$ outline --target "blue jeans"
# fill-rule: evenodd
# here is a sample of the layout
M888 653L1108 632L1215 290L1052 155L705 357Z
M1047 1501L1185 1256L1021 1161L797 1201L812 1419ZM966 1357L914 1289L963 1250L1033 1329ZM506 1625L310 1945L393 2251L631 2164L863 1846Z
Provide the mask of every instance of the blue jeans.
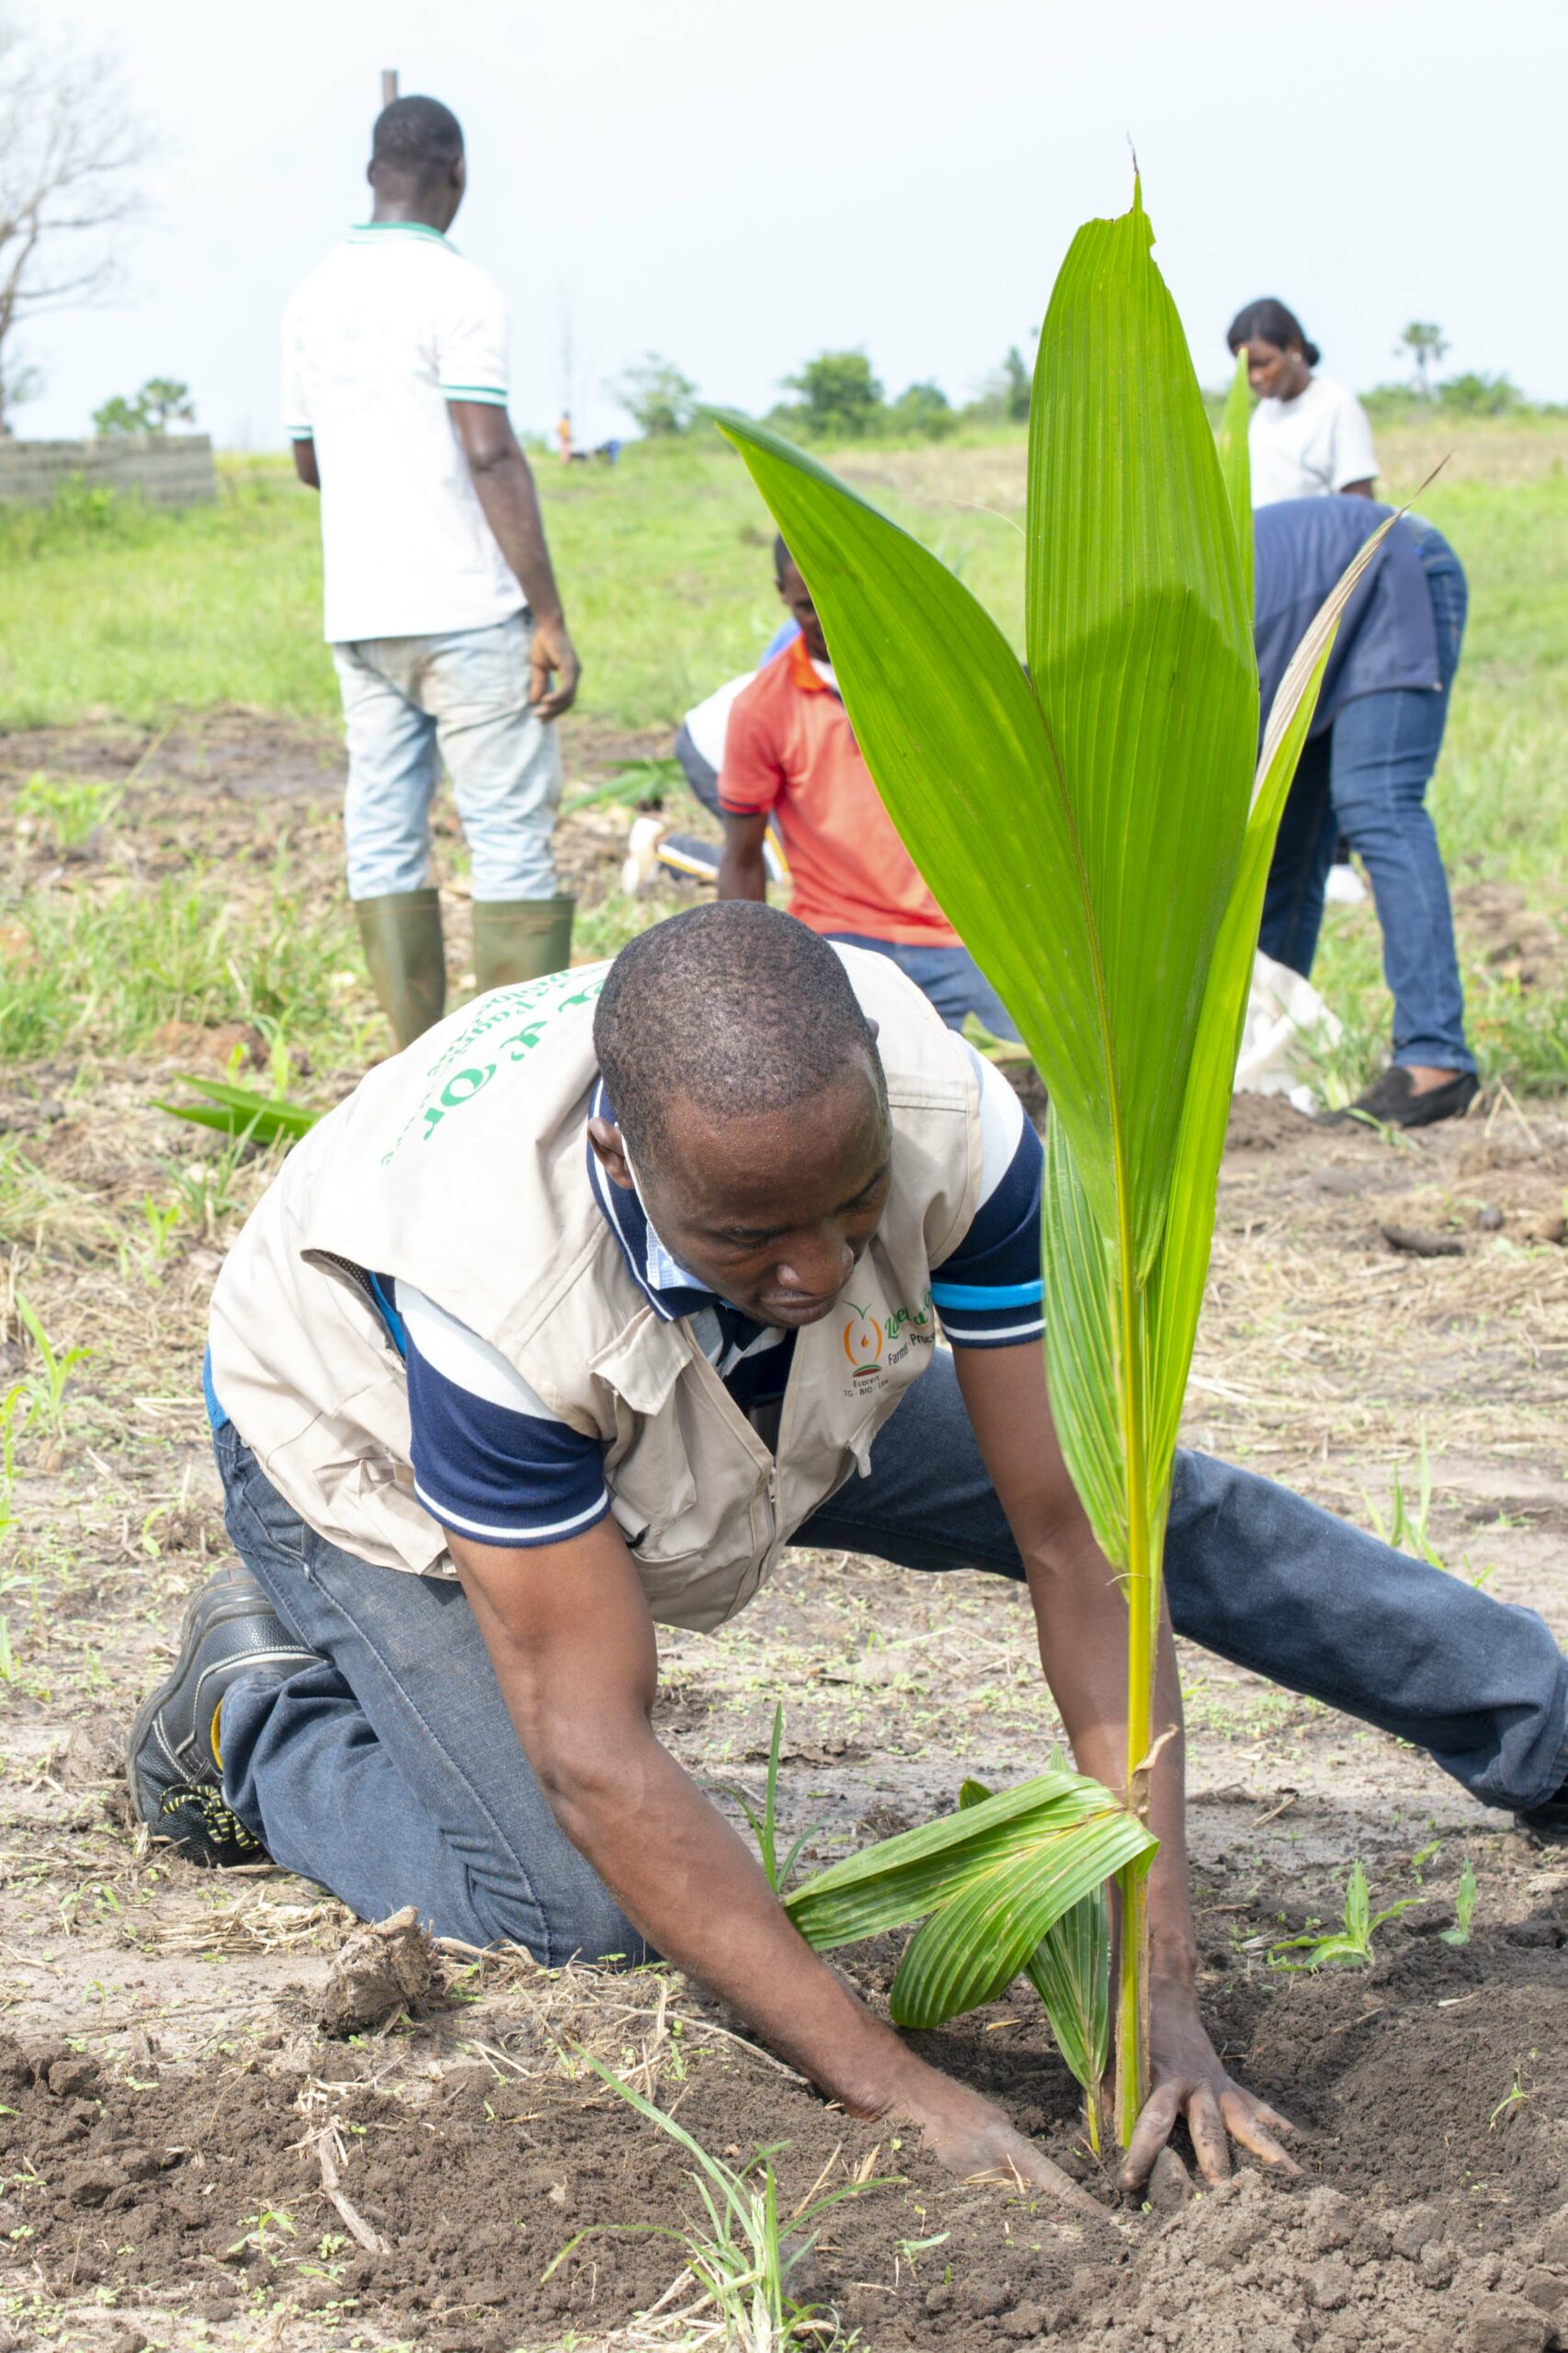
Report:
M1417 526L1422 559L1434 608L1442 685L1439 690L1391 688L1354 698L1342 707L1326 734L1306 745L1282 819L1265 900L1259 944L1267 954L1306 976L1312 972L1323 916L1326 879L1341 834L1361 858L1370 881L1383 938L1385 975L1393 1001L1393 1063L1474 1073L1477 1064L1465 1040L1463 1003L1447 881L1426 796L1442 744L1451 685L1459 661L1468 604L1464 574L1448 543L1429 526Z
M894 943L867 936L834 933L827 937L888 957L916 984L950 1029L961 1030L966 1016L972 1011L994 1037L1019 1043L1019 1034L1006 1006L968 950L961 947L924 947Z
M356 901L417 890L429 882L429 814L441 759L446 762L471 854L473 898L485 903L552 898L557 887L551 837L562 785L554 724L540 722L528 704L532 620L521 614L489 627L438 635L338 643L332 647L344 704L349 762L345 813L349 896Z
M516 1940L552 1967L573 1957L641 1956L642 1941L556 1824L509 1721L478 1627L458 1583L367 1565L314 1535L271 1487L232 1424L215 1436L231 1540L291 1631L319 1659L282 1683L239 1678L222 1702L221 1728L226 1800L279 1863L329 1888L364 1917L381 1917L411 1902L436 1931L478 1945ZM1415 1744L1483 1803L1525 1809L1553 1794L1568 1776L1568 1667L1542 1620L1392 1550L1278 1485L1198 1454L1180 1455L1166 1549L1166 1582L1177 1632L1227 1658ZM869 1475L846 1485L799 1531L798 1543L865 1554L921 1572L978 1569L1018 1579L1020 1558L979 1455L949 1355L940 1351L876 1438Z

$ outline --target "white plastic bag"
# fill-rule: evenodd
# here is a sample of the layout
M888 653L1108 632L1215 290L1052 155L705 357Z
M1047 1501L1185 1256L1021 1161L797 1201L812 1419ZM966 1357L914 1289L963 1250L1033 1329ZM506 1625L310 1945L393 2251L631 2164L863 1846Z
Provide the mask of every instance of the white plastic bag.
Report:
M1309 1039L1317 1044L1333 1044L1341 1037L1342 1025L1307 979L1258 950L1256 955L1250 993L1233 1090L1286 1095L1299 1110L1311 1111L1316 1105L1310 1061L1302 1047Z

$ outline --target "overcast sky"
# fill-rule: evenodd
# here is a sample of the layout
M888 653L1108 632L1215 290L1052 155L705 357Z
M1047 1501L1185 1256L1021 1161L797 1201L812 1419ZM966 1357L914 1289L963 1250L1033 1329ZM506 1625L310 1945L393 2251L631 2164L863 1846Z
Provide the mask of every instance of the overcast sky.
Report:
M324 248L369 210L363 171L383 64L454 108L466 128L472 187L453 239L502 282L513 309L515 416L546 427L569 393L584 433L625 429L604 382L649 348L669 355L715 400L764 409L801 358L822 347L863 344L891 392L931 375L958 401L1038 322L1069 235L1081 219L1126 208L1135 142L1163 269L1176 297L1205 381L1225 377L1224 326L1244 300L1269 291L1293 304L1323 347L1324 369L1358 388L1401 373L1392 346L1410 317L1437 320L1453 347L1444 369L1505 369L1536 397L1568 399L1568 318L1560 222L1568 8L1562 0L839 0L764 7L738 0L232 0L7 2L12 12L120 50L133 100L162 139L146 222L127 244L130 282L113 308L40 322L27 339L48 389L17 420L26 435L77 434L103 398L165 372L193 385L200 421L224 444L278 444L277 327L283 300Z

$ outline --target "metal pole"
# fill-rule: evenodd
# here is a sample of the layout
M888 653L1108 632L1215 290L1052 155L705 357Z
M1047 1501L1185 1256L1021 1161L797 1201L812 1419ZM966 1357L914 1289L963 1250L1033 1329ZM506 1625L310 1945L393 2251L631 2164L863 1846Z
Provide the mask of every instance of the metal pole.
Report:
M381 104L383 108L394 102L399 95L399 75L396 69L383 69L381 75Z

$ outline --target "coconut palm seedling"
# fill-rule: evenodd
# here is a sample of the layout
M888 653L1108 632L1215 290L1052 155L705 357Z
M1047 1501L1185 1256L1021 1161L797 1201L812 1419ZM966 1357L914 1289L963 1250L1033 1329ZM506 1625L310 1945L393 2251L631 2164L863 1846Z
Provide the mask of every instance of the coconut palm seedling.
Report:
M1217 1179L1263 899L1278 824L1341 611L1381 537L1374 533L1303 641L1274 700L1261 752L1249 585L1251 523L1240 390L1233 392L1222 468L1179 321L1152 256L1153 233L1137 186L1129 213L1081 228L1062 267L1040 336L1031 404L1025 563L1027 669L991 617L940 561L811 459L761 426L726 412L716 421L742 453L811 589L851 722L887 808L928 884L1011 1011L1051 1097L1043 1225L1048 1364L1057 1430L1097 1540L1123 1585L1128 1610L1127 1802L1146 1820L1155 1739L1153 1690L1174 1451L1211 1243ZM1117 2128L1126 2143L1146 2091L1146 1844L1122 1858ZM948 1903L911 1948L960 1911ZM1020 1960L1040 1931L1014 1939Z
M253 1142L269 1146L280 1141L294 1142L308 1131L322 1114L280 1094L268 1095L228 1082L186 1074L179 1081L203 1099L195 1103L156 1102L155 1108L239 1142Z
M1281 1941L1270 1949L1270 1965L1280 1969L1313 1971L1329 1963L1369 1967L1374 1960L1373 1938L1378 1929L1410 1907L1416 1898L1402 1899L1374 1914L1370 1906L1369 1884L1359 1859L1353 1865L1346 1886L1342 1927L1324 1936L1310 1933ZM1299 1961L1282 1961L1278 1955L1301 1949L1305 1957Z

